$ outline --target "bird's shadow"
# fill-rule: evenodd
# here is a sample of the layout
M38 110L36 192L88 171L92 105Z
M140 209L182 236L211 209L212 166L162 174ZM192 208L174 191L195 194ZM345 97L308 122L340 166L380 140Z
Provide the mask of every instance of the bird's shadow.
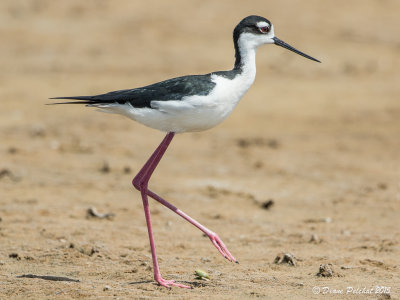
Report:
M128 283L129 285L133 285L140 284L151 283L155 281L151 280L145 280L143 281L129 282Z
M71 278L58 276L46 275L25 274L24 274L23 275L15 276L18 278L33 278L46 280L53 281L63 281L76 282L80 282L80 280Z
M203 287L207 286L207 284L206 282L194 281L176 281L183 284L186 284L192 287L193 288ZM157 286L161 286L153 280L144 280L142 281L128 282L129 285L145 284L150 283Z

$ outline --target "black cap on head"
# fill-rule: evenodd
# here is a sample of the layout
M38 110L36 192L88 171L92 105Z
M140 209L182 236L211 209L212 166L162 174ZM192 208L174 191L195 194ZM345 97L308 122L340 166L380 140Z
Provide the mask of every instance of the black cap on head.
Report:
M233 34L234 40L238 39L241 33L246 32L254 33L256 34L260 33L256 27L257 23L261 22L265 22L270 26L271 26L271 22L265 18L260 16L252 15L241 20L237 26L235 28Z

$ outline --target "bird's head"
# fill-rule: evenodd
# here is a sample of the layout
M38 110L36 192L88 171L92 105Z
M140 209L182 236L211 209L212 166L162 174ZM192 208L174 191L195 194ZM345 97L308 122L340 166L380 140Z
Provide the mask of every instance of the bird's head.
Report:
M235 27L233 34L235 44L240 45L238 46L256 48L262 45L267 44L274 44L280 46L296 53L302 56L317 62L321 62L320 61L298 50L276 37L274 31L274 27L270 21L263 17L253 15L245 18Z

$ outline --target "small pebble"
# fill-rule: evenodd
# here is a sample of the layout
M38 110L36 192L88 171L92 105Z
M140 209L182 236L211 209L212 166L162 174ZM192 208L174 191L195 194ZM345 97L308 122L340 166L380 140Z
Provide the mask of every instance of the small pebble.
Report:
M101 219L111 219L116 215L113 213L102 213L104 214L99 213L95 207L90 207L87 211L87 218L93 217Z
M14 147L10 147L9 149L8 147L8 153L13 154L17 153L18 151L18 149Z
M107 291L111 290L111 287L107 285L105 287L104 285L103 291Z
M9 256L11 258L13 258L17 260L21 260L21 258L18 253L10 253Z
M333 270L333 265L330 263L326 264L322 264L320 265L318 273L316 275L319 277L333 277L335 273L334 268Z
M99 170L101 173L109 173L111 170L108 162L106 161L105 160L102 166Z
M317 244L321 242L321 241L317 235L316 234L312 234L310 239L309 241L310 243L314 243Z
M277 264L281 264L286 263L292 266L296 266L296 258L293 254L289 253L279 253L274 260L274 263Z
M274 200L270 199L262 203L261 207L266 210L269 210L274 204Z
M379 183L378 182L377 187L382 190L386 190L388 187L386 183Z

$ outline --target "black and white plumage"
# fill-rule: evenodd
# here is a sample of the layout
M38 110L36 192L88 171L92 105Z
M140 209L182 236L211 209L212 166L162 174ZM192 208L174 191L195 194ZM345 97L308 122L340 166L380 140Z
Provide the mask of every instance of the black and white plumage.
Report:
M93 96L57 97L51 99L69 99L78 101L58 103L55 104L84 104L95 107L105 112L122 114L147 126L166 132L182 132L206 130L220 123L230 114L237 104L253 83L256 75L256 51L259 46L265 44L275 44L286 48L310 59L317 60L297 50L275 37L273 25L265 18L258 16L250 16L243 19L234 29L233 36L235 51L235 64L232 70L215 72L203 75L191 75L174 78L143 87L116 91Z

